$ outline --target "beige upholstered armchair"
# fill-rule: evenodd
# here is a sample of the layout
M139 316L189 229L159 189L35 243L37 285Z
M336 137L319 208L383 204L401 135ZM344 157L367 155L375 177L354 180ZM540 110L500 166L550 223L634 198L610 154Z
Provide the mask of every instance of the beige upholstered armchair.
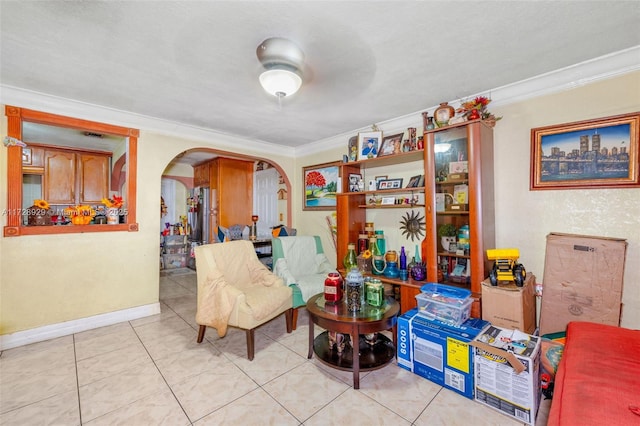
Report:
M261 263L257 256L252 243L248 241L240 240L199 246L195 248L197 279L197 303L196 322L200 325L197 342L202 342L207 326L215 328L220 337L225 337L228 326L246 330L248 360L254 359L254 330L259 326L285 313L287 333L292 332L292 289L284 285L283 280L272 273Z

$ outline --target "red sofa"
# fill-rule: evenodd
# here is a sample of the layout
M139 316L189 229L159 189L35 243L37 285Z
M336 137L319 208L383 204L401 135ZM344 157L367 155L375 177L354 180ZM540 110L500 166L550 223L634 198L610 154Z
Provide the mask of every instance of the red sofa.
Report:
M565 348L556 375L553 396L547 426L628 425L640 426L640 330L632 330L618 327L587 322L571 322L567 327Z

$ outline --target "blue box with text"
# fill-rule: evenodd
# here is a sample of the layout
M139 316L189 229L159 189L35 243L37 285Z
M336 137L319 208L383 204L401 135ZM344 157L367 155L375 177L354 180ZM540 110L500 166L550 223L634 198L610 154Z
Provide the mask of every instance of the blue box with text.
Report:
M472 318L457 326L430 319L418 314L418 309L413 309L406 312L398 318L397 328L398 362L399 366L456 392L470 399L474 399L474 374L473 349L469 344L474 338L490 325L488 321Z

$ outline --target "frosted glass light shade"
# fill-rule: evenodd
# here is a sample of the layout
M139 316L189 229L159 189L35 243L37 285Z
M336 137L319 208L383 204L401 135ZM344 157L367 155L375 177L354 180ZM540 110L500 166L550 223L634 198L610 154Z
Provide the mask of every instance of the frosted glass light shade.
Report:
M275 68L264 71L260 76L259 80L264 90L273 95L279 97L289 96L297 92L301 86L302 80L300 76L295 72L285 69L279 69Z

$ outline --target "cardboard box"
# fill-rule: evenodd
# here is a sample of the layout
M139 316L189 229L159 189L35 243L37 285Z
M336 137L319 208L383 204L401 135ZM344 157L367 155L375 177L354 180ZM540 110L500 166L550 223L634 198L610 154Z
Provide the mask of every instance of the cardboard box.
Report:
M399 366L460 394L470 399L474 398L473 350L469 343L490 324L486 321L477 319L470 319L458 327L446 324L436 320L430 320L418 314L418 309L412 309L399 317L397 325L398 359Z
M627 242L623 239L554 233L547 236L540 319L540 335L565 331L569 321L587 321L618 326L620 321L623 279Z
M535 420L540 401L541 391L539 378L540 354L540 338L522 332L518 330L505 329L491 325L471 343L474 349L475 401L488 406L519 421L529 425L535 425Z
M499 281L497 286L492 286L489 279L482 281L482 318L488 321L493 325L500 327L511 329L517 329L529 334L534 334L536 327L536 318L535 275L527 273L523 287L517 287L514 282L503 281Z

